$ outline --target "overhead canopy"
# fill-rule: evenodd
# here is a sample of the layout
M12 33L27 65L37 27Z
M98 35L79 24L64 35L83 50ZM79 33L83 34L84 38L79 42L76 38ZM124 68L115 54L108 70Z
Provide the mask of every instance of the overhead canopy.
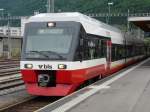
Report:
M129 16L128 21L133 23L134 24L139 27L146 32L150 32L150 17L130 17Z

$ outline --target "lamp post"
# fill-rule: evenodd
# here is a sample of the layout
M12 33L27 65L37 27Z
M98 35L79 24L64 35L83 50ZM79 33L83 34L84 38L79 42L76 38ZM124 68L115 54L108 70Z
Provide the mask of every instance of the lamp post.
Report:
M11 50L12 52L11 47L12 47L11 42L11 36L10 23L10 13L8 13L8 18L7 29L8 43L8 59L11 59Z
M114 3L112 2L108 2L108 18L107 22L109 25L110 21L110 18L111 6L113 6Z

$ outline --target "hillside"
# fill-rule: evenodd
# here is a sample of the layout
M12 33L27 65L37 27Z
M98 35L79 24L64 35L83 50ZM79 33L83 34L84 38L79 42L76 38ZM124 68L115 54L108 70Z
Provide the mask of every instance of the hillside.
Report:
M88 13L97 12L108 12L108 8L107 6L108 0L55 0L55 10L58 11L58 10L65 11L76 11ZM35 11L45 12L46 10L46 4L47 0L0 0L0 8L4 8L12 14L10 15L31 15ZM113 7L111 8L112 12L127 12L127 11L129 8L131 12L149 12L150 10L150 0L112 0L114 3Z

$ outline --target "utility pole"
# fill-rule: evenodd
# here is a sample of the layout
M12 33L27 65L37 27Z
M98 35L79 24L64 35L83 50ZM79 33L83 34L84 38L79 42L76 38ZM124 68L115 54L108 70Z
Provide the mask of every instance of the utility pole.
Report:
M7 30L8 42L8 59L11 59L11 46L12 48L11 43L11 37L10 32L11 34L10 29L10 13L8 13L8 17Z
M112 2L108 2L108 17L107 24L111 23L110 22L110 18L111 14L110 16L111 12L111 5L112 7L114 3Z
M55 1L53 0L47 0L47 13L54 13L55 9Z
M54 14L55 10L55 2L56 1L52 0L52 11Z
M129 23L128 19L130 15L130 10L128 8L128 12L127 23L127 31L130 31L130 21Z

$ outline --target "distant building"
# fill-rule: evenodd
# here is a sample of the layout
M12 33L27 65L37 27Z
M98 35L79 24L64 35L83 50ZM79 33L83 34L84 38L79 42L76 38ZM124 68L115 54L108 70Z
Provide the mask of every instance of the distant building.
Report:
M24 30L25 24L27 21L29 17L24 17L22 18L21 19L21 27L12 27L4 26L0 26L0 58L7 58L9 53L10 55L11 53L11 57L15 58L19 58L21 54L22 39L24 34Z
M3 36L3 35L6 36L10 35L12 37L20 37L21 35L21 28L19 27L11 27L5 26L1 26L0 29L0 35Z
M21 53L22 40L21 31L21 27L15 27L1 26L0 29L0 58L6 58L8 57L8 53L10 54L11 52L11 56L14 58L19 58ZM10 37L10 41L9 39Z

